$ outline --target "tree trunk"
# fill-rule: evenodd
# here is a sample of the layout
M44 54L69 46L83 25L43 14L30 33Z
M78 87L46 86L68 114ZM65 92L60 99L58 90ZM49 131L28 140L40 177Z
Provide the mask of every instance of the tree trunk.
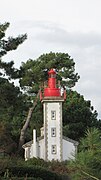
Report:
M30 121L33 111L35 108L37 104L38 99L40 92L41 91L39 91L34 102L33 101L33 106L30 108L29 109L27 117L25 122L22 128L20 133L19 144L18 151L20 152L22 148L23 143L24 145L25 139L25 135L30 122Z

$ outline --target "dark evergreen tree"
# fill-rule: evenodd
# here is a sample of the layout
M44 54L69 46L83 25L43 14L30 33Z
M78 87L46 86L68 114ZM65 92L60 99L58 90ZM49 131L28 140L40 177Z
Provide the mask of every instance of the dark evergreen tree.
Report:
M70 162L71 176L72 179L79 180L85 180L100 180L101 178L101 138L100 140L101 135L101 131L100 131L96 128L90 128L86 130L85 137L80 140L79 151L76 156L75 159Z
M79 140L80 138L84 136L86 129L92 127L100 128L101 122L97 117L98 116L97 112L91 104L91 101L88 100L88 101L84 99L83 95L81 95L75 91L69 90L67 90L67 98L64 104L63 109L63 129L64 135L65 135L75 140Z
M24 42L26 40L27 36L26 34L17 36L16 38L12 37L7 37L9 38L4 37L6 36L5 32L6 34L6 31L9 27L10 23L7 22L3 24L0 24L0 75L7 75L13 78L17 77L19 73L18 74L18 70L14 69L13 64L14 66L14 62L12 61L11 61L7 63L8 62L3 62L2 59L3 56L7 54L7 52L11 51L12 50L16 50L18 46ZM2 68L2 72L1 70Z
M47 81L48 77L48 70L52 69L50 68L55 68L55 69L57 73L57 81L58 79L61 83L61 85L63 85L67 87L71 87L75 86L75 84L79 79L80 78L78 74L79 73L75 73L75 63L73 59L67 54L69 53L56 53L50 52L49 54L45 54L41 55L38 59L34 60L29 60L25 63L22 63L22 65L20 68L21 71L20 72L21 77L20 82L22 88L26 88L26 86L28 91L28 88L31 92L31 90L35 93L37 93L40 85L41 84L45 81Z
M13 149L18 140L19 132L24 119L23 116L28 107L27 107L25 98L23 94L21 93L19 88L14 86L14 84L9 81L9 78L14 78L18 77L19 73L19 70L18 70L13 67L14 63L13 61L8 62L8 63L3 61L2 58L3 56L7 54L8 51L15 50L20 44L24 42L27 37L26 34L22 35L19 35L19 36L15 38L11 37L6 38L5 35L6 31L10 24L8 23L3 23L5 24L0 24L0 127L1 125L0 132L1 141L0 145L0 149L7 150L7 153L11 153L11 152Z

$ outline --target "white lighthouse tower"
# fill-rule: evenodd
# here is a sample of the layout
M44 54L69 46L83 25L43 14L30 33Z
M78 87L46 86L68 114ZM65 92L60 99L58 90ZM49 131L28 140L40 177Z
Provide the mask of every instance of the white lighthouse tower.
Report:
M45 156L45 160L57 160L62 161L63 159L63 153L62 136L62 105L65 96L61 96L60 89L56 87L56 73L52 68L48 73L49 76L48 81L48 87L44 89L44 93L43 97L41 101L43 104L44 123L44 138Z
M43 93L40 92L40 99L43 105L43 121L44 125L41 129L41 136L37 138L36 135L36 131L34 128L33 133L33 140L23 145L23 147L25 150L25 160L27 160L34 157L43 159L46 161L56 160L61 161L67 160L70 158L74 158L75 153L77 152L77 148L78 142L75 141L67 137L63 136L62 129L62 104L66 98L66 93L64 89L61 95L61 89L56 87L56 73L54 69L51 69L48 73L48 84L46 88L45 86Z

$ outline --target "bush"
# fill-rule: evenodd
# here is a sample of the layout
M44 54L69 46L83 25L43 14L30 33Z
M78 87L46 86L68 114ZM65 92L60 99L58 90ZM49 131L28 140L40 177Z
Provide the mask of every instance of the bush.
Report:
M4 159L0 160L0 175L2 178L2 180L4 176L7 180L7 177L12 177L12 180L14 179L15 180L17 179L20 180L24 179L26 177L30 180L34 180L36 178L38 180L68 180L67 174L67 170L68 170L65 163L55 162L56 161L50 162L45 162L44 160L40 159L32 158L34 159L28 160L26 163L24 160L16 158L6 158L8 159ZM65 176L63 175L66 174Z
M51 180L55 179L54 180L60 179L58 177L58 175L56 175L56 174L45 169L41 167L36 166L32 167L28 167L18 166L20 167L16 166L12 166L14 167L10 167L9 170L12 176L24 177L26 175L28 177L34 177L39 178L40 177L44 180L48 180L46 179Z

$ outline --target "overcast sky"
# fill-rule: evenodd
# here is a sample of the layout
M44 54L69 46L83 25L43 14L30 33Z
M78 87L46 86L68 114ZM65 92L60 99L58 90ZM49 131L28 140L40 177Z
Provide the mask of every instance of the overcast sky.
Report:
M101 21L101 0L15 0L0 0L0 23L10 22L10 27L7 31L7 36L16 36L20 34L27 33L28 39L15 51L10 52L3 58L5 61L9 61L14 60L16 67L19 67L23 61L27 61L29 58L33 59L38 58L41 54L51 52L64 52L69 54L74 60L76 64L76 72L78 72L80 76L80 80L76 85L74 89L84 96L86 100L91 100L92 104L99 114L99 118L101 118L101 82Z

